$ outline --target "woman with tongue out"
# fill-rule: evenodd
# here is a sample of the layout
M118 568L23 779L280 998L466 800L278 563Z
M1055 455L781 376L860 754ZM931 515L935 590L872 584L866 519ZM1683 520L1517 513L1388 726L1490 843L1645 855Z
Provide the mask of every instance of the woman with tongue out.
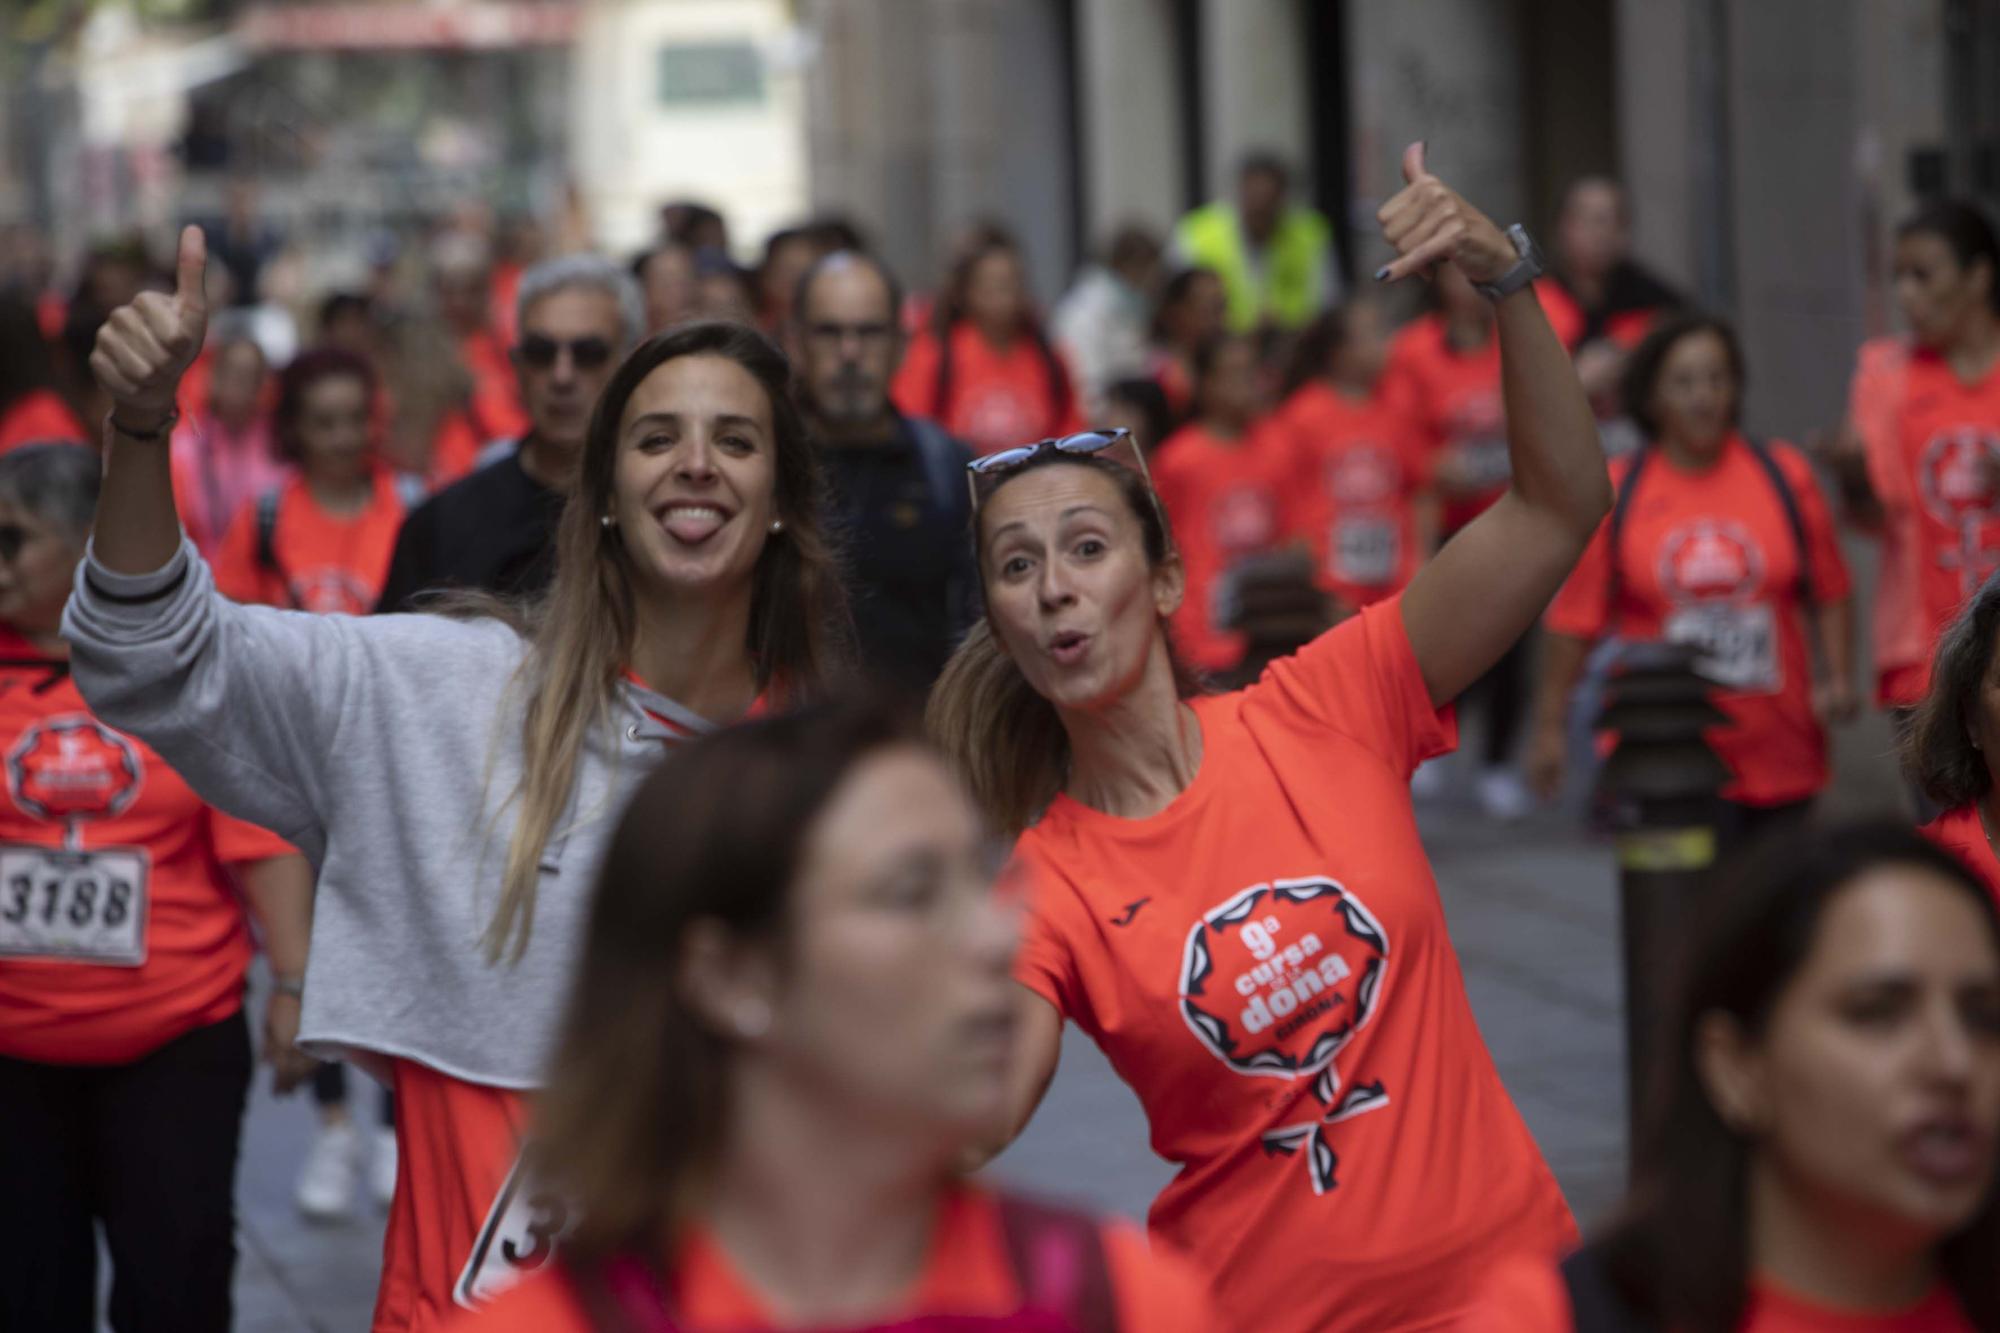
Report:
M781 355L758 333L723 323L687 326L644 343L615 372L596 407L558 537L555 583L536 603L461 602L450 616L305 617L227 601L178 527L165 441L179 379L202 341L204 243L194 228L182 235L177 292L143 295L106 323L92 365L112 396L99 524L65 622L79 686L104 719L151 742L206 800L292 840L321 872L300 1037L316 1053L357 1053L394 1085L401 1169L389 1220L376 1330L432 1329L456 1306L474 1305L550 1258L568 1222L565 1207L516 1168L529 1091L538 1085L575 963L591 877L619 808L665 744L737 719L767 700L814 692L840 658L846 609L816 511L817 473Z
M1394 596L1368 607L1236 693L1194 698L1167 634L1186 576L1141 463L1120 434L1076 436L994 454L973 464L977 550L988 612L933 692L929 723L997 825L1020 834L1017 851L1039 883L1015 976L1025 986L1012 1129L1027 1121L1054 1072L1064 1019L1096 1039L1146 1108L1155 1148L1182 1168L1151 1209L1153 1231L1206 1267L1232 1326L1276 1333L1376 1333L1435 1328L1469 1308L1481 1270L1516 1248L1550 1258L1576 1237L1560 1191L1501 1085L1474 1023L1407 789L1415 765L1454 744L1450 702L1529 627L1576 561L1611 500L1590 406L1530 284L1540 265L1525 231L1503 232L1425 169L1421 145L1404 155L1406 186L1379 214L1397 258L1377 275L1388 279L1455 263L1495 301L1513 469L1512 488Z

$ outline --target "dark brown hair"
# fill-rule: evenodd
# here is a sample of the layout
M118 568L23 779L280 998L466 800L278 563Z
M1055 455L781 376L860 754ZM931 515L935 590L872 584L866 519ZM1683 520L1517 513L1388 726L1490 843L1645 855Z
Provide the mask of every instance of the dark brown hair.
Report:
M352 378L362 385L365 402L372 404L377 381L372 367L363 357L343 348L327 346L312 349L300 354L278 376L276 397L272 412L272 439L274 450L281 459L297 464L302 457L298 431L309 394L323 381L335 378Z
M640 784L618 824L599 872L579 966L538 1116L540 1161L550 1183L579 1210L577 1227L563 1242L566 1252L588 1264L633 1249L651 1257L688 1215L726 1138L731 1038L708 1025L683 990L680 966L688 929L697 922L718 922L735 939L784 941L794 885L818 816L859 763L884 747L922 743L917 730L896 710L871 702L840 702L740 724L679 747Z
M516 957L526 945L541 855L571 794L586 732L607 718L620 673L631 661L636 624L636 598L629 559L617 529L600 522L612 507L620 422L632 393L660 365L687 356L725 357L753 376L768 397L773 421L776 512L785 529L767 540L753 572L747 650L759 688L793 699L819 692L847 662L851 628L845 593L823 523L823 489L817 456L791 389L790 365L770 340L751 328L726 322L697 322L677 327L641 343L615 371L592 411L575 483L558 524L555 581L527 615L525 628L534 643L523 733L520 808L508 855L502 893L485 942L496 960L512 939Z
M1012 837L1035 820L1068 780L1070 744L1057 709L1034 689L1006 651L992 625L990 608L949 659L928 700L925 728L956 769L990 824ZM1155 570L1175 556L1171 531L1143 477L1110 460L1049 452L1036 456L999 483L993 493L1027 472L1050 466L1084 467L1109 477L1140 526L1147 566ZM1173 652L1168 638L1178 695L1187 698L1200 692L1200 681ZM975 557L983 589L986 577L983 514L974 521ZM1163 620L1159 633L1169 633Z
M1657 440L1660 426L1650 407L1666 359L1676 345L1684 339L1702 333L1712 333L1722 341L1735 387L1730 423L1732 430L1737 424L1747 388L1746 365L1737 334L1731 324L1720 316L1694 311L1670 314L1654 327L1632 353L1620 380L1620 396L1623 410L1639 426L1647 442Z
M1951 250L1958 265L1968 270L1983 262L1988 271L1987 302L1990 310L2000 314L2000 237L1985 213L1973 203L1960 199L1944 199L1925 204L1898 226L1896 234L1899 240L1912 235L1930 235L1941 239Z
M2000 915L1988 891L1959 861L1901 823L1881 821L1816 830L1813 836L1774 838L1758 846L1701 891L1674 1001L1662 1029L1634 1160L1634 1186L1626 1210L1595 1246L1618 1292L1655 1327L1698 1333L1733 1333L1749 1290L1748 1179L1755 1152L1752 1142L1725 1122L1706 1092L1696 1061L1697 1032L1710 1015L1723 1014L1753 1039L1762 1035L1785 990L1806 963L1828 908L1859 876L1890 865L1929 873L1957 887L1976 907L2000 950ZM2000 1197L1990 1196L1973 1221L1939 1248L1940 1266L1975 1328L2000 1328Z
M1969 732L1994 655L1996 635L2000 635L2000 576L1990 577L1940 635L1932 665L1930 686L1901 745L1901 759L1907 775L1934 801L1949 810L1984 797L1993 784L1983 755L1974 745Z
M996 255L1008 255L1022 271L1024 289L1026 284L1025 259L1015 241L1005 229L989 223L978 230L952 267L944 290L940 293L934 318L934 333L939 354L933 386L934 415L941 421L949 416L956 379L952 332L967 316L968 294L973 274L981 262ZM1017 332L1031 343L1043 365L1048 396L1048 430L1053 434L1070 415L1076 398L1070 376L1025 295Z

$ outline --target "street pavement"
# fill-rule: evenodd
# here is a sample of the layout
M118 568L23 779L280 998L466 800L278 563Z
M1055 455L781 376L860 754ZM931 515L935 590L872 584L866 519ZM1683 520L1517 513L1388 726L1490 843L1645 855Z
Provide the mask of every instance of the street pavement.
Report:
M1501 1075L1586 1228L1617 1200L1625 1178L1626 1124L1615 862L1609 844L1588 837L1564 814L1545 810L1516 825L1497 825L1475 810L1467 793L1463 756L1446 766L1451 789L1419 811L1473 1005ZM291 1189L311 1133L313 1112L304 1096L275 1100L262 1070L247 1120L239 1190L238 1329L243 1333L341 1333L367 1328L379 1265L382 1211L365 1204L353 1222L308 1224L292 1208ZM1057 1078L1030 1129L991 1169L1010 1184L1139 1217L1172 1170L1150 1151L1138 1103L1087 1039L1069 1031ZM1871 717L1842 734L1836 748L1837 781L1825 803L1830 814L1893 810L1897 793L1888 776L1886 727ZM357 1114L373 1118L375 1090L366 1078L356 1077Z

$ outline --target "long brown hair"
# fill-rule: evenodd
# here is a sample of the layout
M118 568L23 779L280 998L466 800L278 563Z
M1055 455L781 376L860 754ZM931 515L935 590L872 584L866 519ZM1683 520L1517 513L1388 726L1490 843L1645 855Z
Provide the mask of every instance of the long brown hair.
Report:
M840 702L739 725L681 746L639 785L610 842L595 891L580 968L538 1114L539 1165L548 1183L580 1211L577 1227L563 1242L567 1254L587 1263L632 1250L653 1256L690 1211L725 1140L731 1040L704 1019L684 990L680 969L688 929L697 922L716 922L738 941L783 944L791 916L792 888L817 817L861 760L886 747L922 740L898 712L873 702Z
M684 356L711 355L734 361L759 382L770 400L775 440L775 505L785 531L768 539L754 569L747 644L758 686L796 699L823 688L845 659L848 621L845 593L822 525L820 468L791 389L790 365L768 338L740 324L706 322L682 326L641 343L615 371L592 412L576 482L558 525L554 583L526 612L524 628L534 647L524 667L529 697L524 719L517 819L507 854L501 895L483 941L496 962L509 947L517 960L529 940L541 857L571 796L585 736L606 724L621 672L631 660L637 615L630 562L618 532L600 522L612 506L620 420L635 389L659 366Z
M929 735L954 766L991 825L1012 837L1027 828L1060 791L1069 774L1070 744L1057 709L1034 689L1004 648L991 623L990 601L988 615L976 624L947 663L928 700L925 722ZM1137 472L1105 459L1048 453L1034 457L996 486L995 491L1023 473L1050 465L1086 467L1110 477L1141 530L1148 569L1157 569L1173 556L1174 547L1165 516ZM1170 636L1167 645L1180 698L1200 693L1200 681L1173 652ZM986 576L983 517L974 521L975 556L983 588ZM1169 634L1164 620L1158 632Z
M1984 756L1972 739L1970 728L1981 707L1981 694L2000 634L2000 576L1990 577L1939 636L1928 690L1900 747L1904 771L1932 801L1953 810L1984 797L1993 785Z

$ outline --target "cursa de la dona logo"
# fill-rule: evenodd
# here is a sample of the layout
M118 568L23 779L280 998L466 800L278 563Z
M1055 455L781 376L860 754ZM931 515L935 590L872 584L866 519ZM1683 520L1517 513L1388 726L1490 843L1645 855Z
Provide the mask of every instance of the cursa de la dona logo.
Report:
M1330 1126L1389 1104L1389 1093L1382 1083L1343 1079L1337 1058L1374 1016L1382 1002L1390 958L1390 940L1379 920L1342 883L1323 876L1261 883L1242 890L1195 921L1185 947L1179 996L1183 1018L1205 1048L1241 1076L1309 1081L1314 1119L1269 1130L1262 1137L1266 1153L1289 1155L1304 1150L1314 1193L1325 1194L1337 1184L1338 1157L1327 1134Z
M25 730L7 756L7 779L16 805L36 818L65 823L84 818L113 817L127 810L140 793L144 773L137 750L128 739L86 715L69 715L40 720Z

